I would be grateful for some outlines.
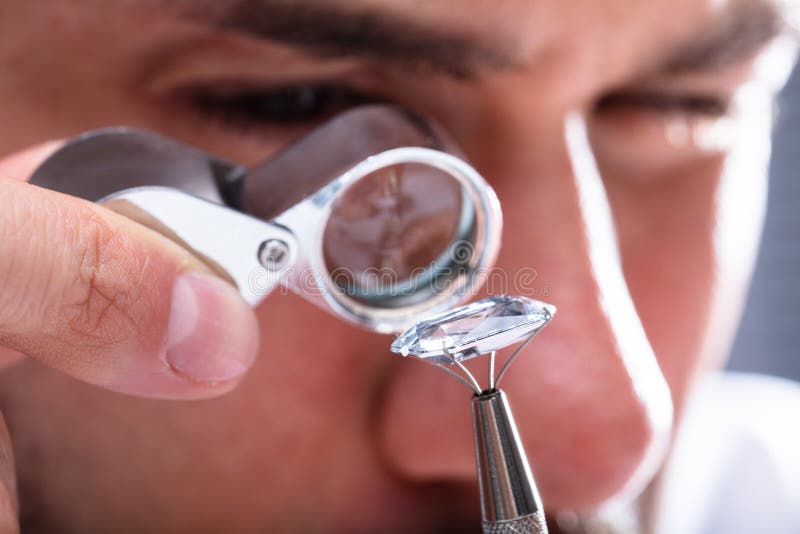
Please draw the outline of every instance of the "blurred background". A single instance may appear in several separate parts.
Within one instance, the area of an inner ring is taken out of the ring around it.
[[[767,213],[762,244],[747,304],[728,366],[730,370],[757,372],[800,380],[800,71],[796,68],[779,101],[778,119],[773,137],[773,151]]]

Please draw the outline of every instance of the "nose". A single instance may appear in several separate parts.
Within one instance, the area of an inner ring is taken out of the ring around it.
[[[501,146],[485,147],[504,158],[480,169],[495,186],[504,211],[505,227],[500,260],[489,278],[489,292],[503,291],[531,296],[555,304],[559,313],[516,361],[503,382],[546,507],[591,508],[623,492],[637,493],[652,474],[665,447],[673,416],[670,394],[629,295],[619,259],[611,213],[580,115],[572,114],[552,121],[550,128],[540,124],[535,132],[521,127],[504,137]],[[380,444],[387,461],[401,476],[415,482],[464,481],[476,479],[470,412],[470,393],[461,384],[426,364],[410,360],[398,360],[387,384],[381,408]]]

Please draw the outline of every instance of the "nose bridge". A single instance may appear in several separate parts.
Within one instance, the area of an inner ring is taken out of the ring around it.
[[[582,295],[581,300],[594,293],[598,304],[615,267],[619,266],[615,234],[602,180],[595,165],[591,147],[586,137],[583,119],[579,113],[554,112],[536,121],[531,117],[505,117],[506,127],[504,134],[492,142],[489,165],[480,168],[498,192],[506,223],[498,267],[509,280],[508,290],[543,300],[564,301],[568,306],[575,295]],[[536,283],[529,287],[521,284],[513,276],[521,270],[533,268]],[[621,270],[617,269],[616,290],[621,282],[625,294]],[[571,310],[573,320],[589,309]]]
[[[661,450],[652,446],[656,433],[663,443],[672,418],[669,393],[628,294],[619,261],[611,215],[580,116],[574,114],[546,122],[520,118],[507,122],[503,135],[494,136],[483,146],[484,154],[477,165],[498,192],[506,223],[498,268],[511,291],[550,302],[559,308],[558,316],[514,364],[504,383],[517,416],[520,432],[545,501],[575,505],[575,496],[584,503],[597,503],[626,484],[634,491],[650,476]],[[389,460],[410,477],[425,479],[474,477],[467,394],[446,376],[424,366],[399,364],[386,389],[382,439]],[[519,274],[524,268],[535,273],[533,287],[521,287]],[[563,480],[574,480],[575,486],[563,487]]]
[[[504,212],[506,225],[499,266],[513,283],[508,286],[510,291],[552,302],[559,308],[559,317],[543,336],[545,341],[565,332],[592,343],[599,353],[613,353],[623,365],[637,394],[645,403],[660,411],[661,424],[668,427],[671,414],[668,391],[630,296],[622,269],[612,214],[601,177],[596,164],[582,114],[578,112],[555,113],[526,130],[523,124],[536,124],[530,117],[520,117],[501,147],[494,147],[496,155],[505,152],[505,161],[498,165],[501,176],[496,186]],[[529,288],[515,272],[532,267],[536,281]],[[486,171],[491,181],[493,171]]]

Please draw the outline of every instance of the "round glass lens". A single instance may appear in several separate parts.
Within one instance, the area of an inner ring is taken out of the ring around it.
[[[352,298],[359,300],[390,299],[412,295],[419,285],[429,286],[433,274],[452,264],[453,244],[468,230],[472,221],[465,218],[464,199],[461,184],[448,174],[432,166],[414,163],[389,166],[378,170],[353,183],[336,200],[324,232],[323,251],[326,264],[335,285]]]

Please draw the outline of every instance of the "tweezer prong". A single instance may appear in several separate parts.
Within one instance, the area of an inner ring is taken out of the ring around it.
[[[457,373],[451,369],[447,366],[436,362],[430,362],[431,364],[452,376],[476,394],[480,395],[481,391],[479,389],[475,389],[474,385],[469,382]]]
[[[450,358],[452,362],[458,366],[465,374],[468,378],[472,384],[477,394],[481,394],[481,388],[479,384],[475,378],[469,370],[459,361],[456,358],[452,353],[451,354],[444,343],[443,345],[443,350],[444,354]]]
[[[495,380],[494,376],[496,355],[496,351],[492,351],[489,358],[488,368],[489,382],[489,391],[494,390],[495,386]]]
[[[497,387],[511,364],[519,353],[522,351],[538,332],[539,331],[534,330],[525,340],[511,355],[505,363],[501,369],[499,374],[495,382],[495,387]]]

